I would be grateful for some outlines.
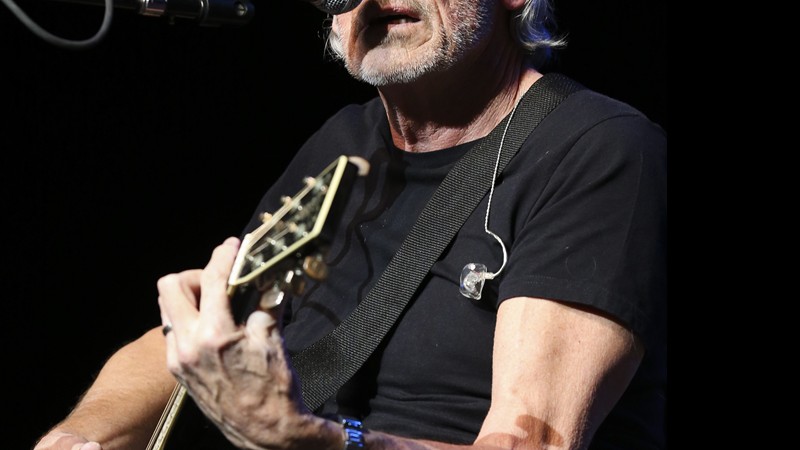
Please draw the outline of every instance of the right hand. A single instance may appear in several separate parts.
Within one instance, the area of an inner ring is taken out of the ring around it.
[[[61,431],[51,431],[40,440],[36,445],[33,450],[103,450],[99,443],[87,440],[81,436]]]

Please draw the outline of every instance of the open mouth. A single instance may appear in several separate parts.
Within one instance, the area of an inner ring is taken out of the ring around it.
[[[385,6],[381,7],[377,6],[371,9],[366,12],[369,25],[382,28],[401,25],[412,24],[420,21],[419,14],[409,8],[401,6]]]
[[[378,17],[370,21],[370,25],[384,26],[393,25],[399,25],[404,24],[415,23],[419,21],[419,19],[411,16],[400,14],[392,14],[389,15]]]

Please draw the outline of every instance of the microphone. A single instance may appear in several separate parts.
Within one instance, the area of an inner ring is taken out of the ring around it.
[[[195,20],[202,26],[219,26],[228,25],[239,26],[247,24],[253,18],[255,11],[254,5],[248,0],[113,0],[113,8],[133,10],[144,16],[159,17],[165,16],[171,19],[176,18]],[[55,0],[64,2],[105,6],[105,0]]]
[[[355,9],[360,4],[361,0],[306,0],[313,4],[316,7],[326,13],[334,15],[345,13]]]

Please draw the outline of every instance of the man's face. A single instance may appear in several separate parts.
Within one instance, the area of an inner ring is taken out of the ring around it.
[[[332,39],[339,39],[346,67],[353,76],[375,86],[412,82],[427,74],[449,68],[486,43],[493,27],[494,13],[492,0],[365,0],[359,7],[350,12],[335,16],[332,25]]]

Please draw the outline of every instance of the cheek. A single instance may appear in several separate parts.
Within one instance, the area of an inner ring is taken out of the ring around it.
[[[335,34],[339,36],[340,40],[344,43],[348,40],[352,23],[350,19],[351,12],[346,14],[338,15],[334,16],[332,22],[331,26],[332,30]]]
[[[336,36],[339,47],[347,64],[352,64],[354,59],[359,53],[357,38],[358,27],[354,23],[355,16],[351,13],[347,13],[334,16],[331,25],[331,31]]]

